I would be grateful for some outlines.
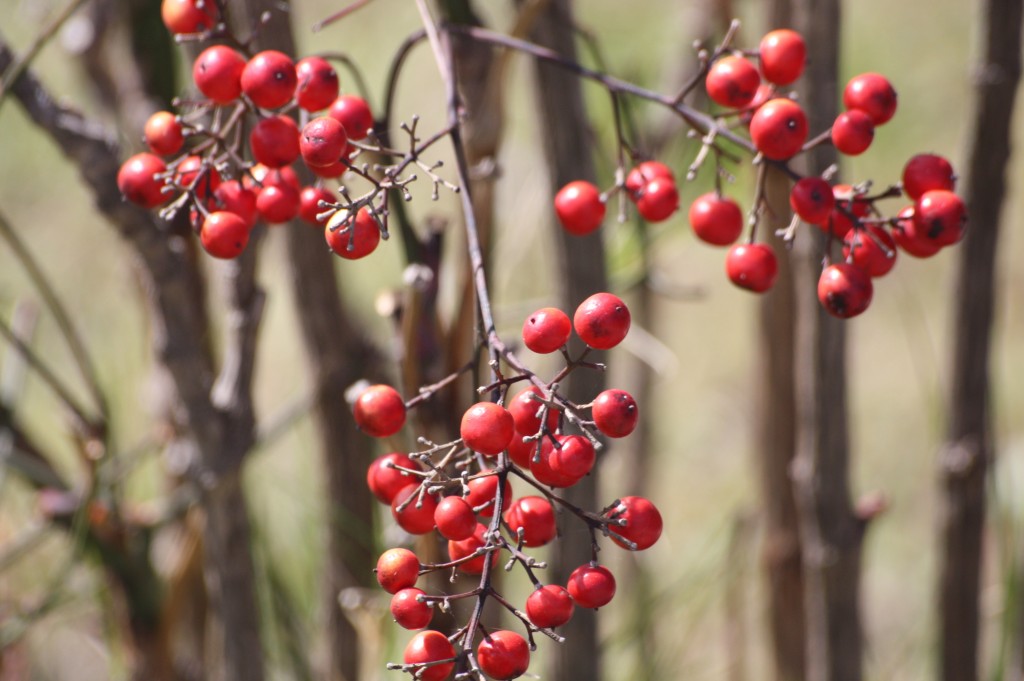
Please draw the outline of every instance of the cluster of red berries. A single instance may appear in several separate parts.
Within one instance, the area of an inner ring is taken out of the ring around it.
[[[868,195],[868,184],[857,187],[832,183],[818,176],[799,179],[791,190],[791,203],[795,216],[842,241],[844,262],[825,265],[817,288],[822,305],[834,316],[846,318],[862,313],[872,300],[872,279],[890,271],[895,262],[898,247],[914,257],[932,256],[943,246],[956,244],[963,235],[966,216],[963,201],[953,193],[955,176],[947,159],[926,153],[910,159],[903,171],[902,184],[875,196]],[[760,68],[746,55],[725,50],[711,58],[704,81],[708,97],[747,127],[753,149],[764,159],[782,165],[806,148],[809,131],[807,118],[799,102],[777,95],[775,88],[795,82],[803,73],[807,47],[797,31],[781,29],[765,34],[756,53]],[[771,289],[778,274],[777,256],[769,244],[755,241],[755,230],[763,196],[756,196],[749,240],[738,244],[747,221],[739,204],[719,189],[697,197],[690,205],[687,218],[695,235],[706,244],[729,247],[725,265],[727,277],[737,286],[758,293]],[[553,203],[561,225],[572,234],[582,235],[597,231],[604,219],[609,195],[624,190],[642,218],[652,222],[664,221],[678,209],[679,197],[672,169],[657,161],[645,161],[632,168],[622,183],[604,194],[592,183],[573,180],[558,192]],[[897,93],[886,77],[870,72],[851,78],[843,92],[844,109],[821,142],[829,140],[840,153],[854,156],[867,150],[874,138],[874,129],[892,119],[897,107]],[[888,218],[875,204],[879,199],[897,196],[903,193],[915,203]]]
[[[597,514],[576,508],[554,492],[574,485],[591,471],[597,459],[597,434],[620,439],[635,429],[639,413],[635,399],[625,390],[612,389],[601,392],[589,405],[575,405],[560,393],[554,381],[546,383],[527,373],[500,382],[506,390],[501,403],[485,401],[473,405],[462,415],[459,440],[412,454],[393,452],[377,458],[367,470],[367,485],[379,501],[390,506],[394,521],[409,534],[436,532],[447,541],[449,561],[423,565],[414,553],[401,547],[386,550],[377,563],[377,580],[392,595],[391,612],[398,625],[415,630],[429,626],[436,606],[480,593],[430,595],[415,586],[420,573],[447,569],[482,577],[482,588],[523,621],[526,637],[512,631],[484,631],[475,653],[475,664],[491,679],[513,679],[526,671],[536,632],[561,626],[571,618],[575,607],[600,608],[612,600],[616,586],[612,571],[597,562],[596,533],[607,535],[619,546],[633,551],[650,548],[662,534],[662,519],[657,507],[644,497],[622,497]],[[565,346],[573,330],[592,349],[611,349],[627,336],[631,314],[621,299],[609,293],[597,293],[581,303],[572,318],[557,308],[543,308],[526,317],[522,331],[523,344],[531,351],[544,354],[562,352],[568,362],[559,376],[585,364],[584,356],[572,361]],[[569,513],[587,525],[595,540],[592,558],[574,570],[565,584],[544,584],[535,574],[542,566],[523,550],[547,545],[559,535],[559,516]],[[458,660],[454,640],[467,655],[474,643],[464,629],[450,639],[435,631],[419,632],[406,646],[402,668],[424,679],[446,679]],[[354,401],[354,417],[361,430],[378,438],[397,434],[406,422],[407,404],[395,388],[376,384],[363,390]],[[502,551],[523,566],[535,588],[520,611],[494,592],[487,575]],[[537,493],[513,497],[512,477],[533,488]],[[530,384],[512,397],[508,387],[523,379]],[[571,424],[580,432],[565,432]]]
[[[167,216],[187,207],[204,250],[219,258],[235,258],[244,251],[257,220],[279,225],[297,217],[324,229],[327,242],[335,253],[349,260],[364,257],[375,249],[382,235],[376,218],[365,205],[352,216],[343,211],[328,227],[326,218],[339,206],[336,194],[322,184],[326,180],[339,178],[348,170],[358,142],[367,138],[375,123],[368,102],[353,94],[341,94],[337,72],[325,59],[313,55],[296,62],[281,52],[269,50],[248,57],[226,45],[214,45],[202,51],[192,65],[193,83],[205,99],[192,103],[186,113],[163,111],[151,115],[144,128],[144,137],[150,151],[131,156],[121,167],[117,183],[125,198],[148,209],[168,204]],[[164,0],[161,11],[167,28],[176,35],[190,35],[212,30],[217,24],[216,4],[209,0]],[[315,185],[303,187],[292,165],[300,158],[318,180]],[[256,118],[244,146],[241,140],[246,112]],[[290,114],[296,107],[305,123],[301,129]]]

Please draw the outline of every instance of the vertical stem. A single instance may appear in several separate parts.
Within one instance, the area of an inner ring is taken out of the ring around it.
[[[1010,152],[1014,100],[1020,76],[1022,4],[1020,0],[987,0],[983,6],[984,56],[979,68],[968,164],[966,202],[971,225],[967,239],[960,248],[956,296],[949,431],[940,459],[941,495],[941,560],[939,582],[940,629],[939,633],[940,677],[944,681],[971,681],[978,678],[979,600],[986,499],[985,482],[992,455],[989,406],[989,361],[994,305],[994,280],[1000,216],[1006,193],[1005,174]]]

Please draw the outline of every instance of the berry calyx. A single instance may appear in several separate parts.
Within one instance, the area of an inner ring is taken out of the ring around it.
[[[628,333],[631,321],[630,313],[623,300],[610,293],[603,292],[594,294],[582,302],[574,313],[573,326],[578,336],[590,347],[602,350],[611,349],[620,343]]]
[[[530,350],[539,354],[548,354],[556,351],[568,341],[571,331],[571,324],[567,315],[561,309],[546,307],[538,310],[530,315],[523,324],[522,335],[524,343]]]
[[[894,116],[897,106],[897,93],[889,81],[882,75],[875,73],[865,73],[854,77],[847,83],[843,93],[843,104],[848,109],[858,109],[867,114],[875,125],[882,125]]]
[[[417,678],[423,681],[444,681],[454,669],[455,649],[444,634],[433,630],[428,630],[416,634],[407,645],[403,654],[403,662],[408,665],[428,665],[417,671]],[[434,664],[449,659],[453,661],[446,663]]]
[[[730,55],[719,59],[711,66],[705,79],[705,84],[708,95],[714,102],[724,107],[733,108],[742,108],[748,106],[754,98],[761,81],[757,68],[748,60],[742,57]]]
[[[377,562],[375,571],[378,584],[388,593],[394,594],[403,589],[414,586],[418,578],[420,567],[419,558],[411,551],[404,548],[392,548],[382,553]]]
[[[587,181],[577,180],[567,184],[555,195],[554,204],[556,214],[563,228],[570,233],[579,236],[588,234],[599,228],[605,216],[606,207],[596,186]]]
[[[500,681],[504,681],[517,678],[526,672],[529,666],[530,656],[530,649],[525,639],[517,633],[506,630],[500,630],[489,633],[480,643],[477,648],[477,661],[481,669],[488,677]]]
[[[596,426],[602,433],[612,438],[622,438],[632,433],[638,422],[639,412],[636,402],[632,395],[625,390],[615,389],[610,389],[602,392],[595,398],[592,408],[592,416]]]
[[[776,98],[765,103],[753,114],[749,127],[752,141],[759,152],[769,159],[776,160],[786,160],[800,151],[808,135],[808,122],[803,109],[794,101],[782,98]]]
[[[817,292],[819,300],[825,309],[833,316],[845,319],[859,315],[866,310],[872,300],[873,288],[870,276],[862,269],[847,263],[836,263],[825,268],[819,280]]]
[[[398,432],[405,423],[406,415],[406,407],[400,394],[391,386],[379,384],[367,388],[359,394],[354,405],[354,418],[359,429],[373,437],[388,437]]]
[[[735,242],[743,231],[744,219],[742,211],[737,203],[732,199],[710,192],[699,197],[691,204],[688,215],[691,227],[698,238],[707,243],[719,246],[729,245]]]
[[[591,564],[586,564],[577,568],[570,574],[567,584],[567,590],[577,606],[584,608],[599,608],[610,602],[614,596],[616,589],[616,583],[613,574],[603,566]]]
[[[571,596],[565,588],[559,585],[550,584],[539,587],[527,598],[525,610],[529,619],[535,626],[543,628],[551,628],[563,625],[571,619],[575,607]]]
[[[766,34],[762,39],[759,46],[759,54],[761,71],[765,79],[777,85],[788,85],[797,80],[803,73],[806,57],[806,45],[801,35],[795,31],[788,29],[777,29]]]
[[[492,402],[480,402],[470,407],[463,415],[460,426],[460,434],[464,442],[469,448],[486,456],[495,456],[507,448],[515,432],[514,418],[505,408]]]
[[[235,213],[224,211],[216,211],[207,215],[202,224],[199,236],[203,248],[212,256],[223,259],[232,259],[238,257],[244,250],[249,240],[250,228],[244,219]]]
[[[741,288],[757,293],[762,293],[770,289],[774,284],[778,271],[778,265],[776,256],[773,250],[769,245],[762,243],[746,243],[733,245],[726,256],[726,273],[731,282]]]

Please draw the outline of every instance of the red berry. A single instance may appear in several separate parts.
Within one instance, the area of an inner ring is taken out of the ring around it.
[[[521,468],[526,470],[530,470],[532,460],[537,451],[537,441],[523,441],[521,434],[517,433],[513,438],[508,449],[508,454],[511,461]],[[541,457],[545,457],[549,455],[552,447],[551,441],[546,437],[540,439],[541,445]]]
[[[525,608],[528,617],[535,626],[543,628],[551,628],[563,625],[571,619],[574,608],[574,603],[569,593],[564,587],[557,585],[545,585],[536,589],[527,599]]]
[[[762,243],[750,243],[748,244],[737,244],[731,247],[726,258],[726,271],[728,278],[737,286],[758,293],[765,292],[773,286],[778,270],[777,260],[774,251],[769,245]]]
[[[838,152],[848,155],[859,155],[868,149],[874,137],[874,124],[868,114],[858,109],[852,109],[838,115],[831,129],[831,141]]]
[[[154,176],[166,172],[167,167],[163,160],[154,154],[146,153],[139,153],[129,158],[121,165],[117,177],[118,188],[127,200],[148,209],[154,208],[164,203],[170,198],[170,194],[162,193],[167,180]]]
[[[748,129],[753,115],[761,106],[774,97],[775,93],[774,88],[770,85],[762,83],[758,88],[754,98],[749,105],[742,110],[739,117],[740,120]]]
[[[574,483],[589,473],[596,461],[596,453],[593,445],[589,439],[583,435],[558,435],[557,439],[560,446],[553,446],[546,459],[548,465],[555,474],[574,481]]]
[[[567,584],[567,589],[574,601],[579,607],[596,609],[605,605],[611,601],[616,591],[616,583],[613,575],[607,568],[598,565],[586,564],[574,570],[569,577]]]
[[[919,154],[911,158],[906,164],[903,170],[902,179],[903,189],[907,196],[914,200],[918,200],[927,190],[942,189],[951,191],[954,189],[956,176],[952,167],[948,160],[941,156],[930,154]]]
[[[477,523],[474,531],[470,537],[464,540],[456,541],[448,540],[448,553],[451,561],[457,561],[473,555],[479,549],[486,545],[484,537],[488,529],[482,524]],[[459,564],[456,569],[466,574],[477,575],[483,573],[485,558],[485,554],[480,554]]]
[[[543,485],[556,488],[567,488],[576,484],[581,479],[556,470],[552,465],[552,458],[555,454],[555,447],[546,441],[541,450],[541,457],[535,461],[531,456],[529,463],[529,471],[536,481]]]
[[[825,309],[834,316],[840,318],[850,318],[858,315],[866,310],[872,300],[873,288],[870,276],[858,267],[845,263],[836,263],[825,268],[818,282],[818,298]]]
[[[637,405],[631,394],[626,391],[617,389],[610,389],[602,392],[595,398],[592,408],[592,414],[596,427],[607,436],[613,438],[619,438],[627,436],[635,429],[639,414]]]
[[[198,7],[198,0],[163,0],[161,4],[161,18],[168,31],[173,34],[189,34],[204,31],[212,27],[216,22],[216,5],[214,0],[202,0],[202,8]]]
[[[390,605],[390,610],[395,621],[404,628],[414,630],[424,628],[429,625],[433,615],[433,609],[429,604],[419,601],[418,597],[425,594],[423,590],[413,587],[409,587],[399,591],[393,595]]]
[[[233,49],[223,45],[215,45],[204,50],[197,58],[193,66],[193,79],[198,89],[208,98],[218,104],[227,104],[238,98],[242,91],[240,79],[246,64],[244,57]]]
[[[471,479],[467,484],[469,491],[464,500],[482,517],[489,518],[493,516],[494,505],[499,477],[495,473]],[[512,501],[512,490],[510,482],[506,479],[503,491],[502,513],[508,508]]]
[[[748,60],[742,57],[729,55],[718,59],[710,68],[705,80],[706,89],[709,96],[713,101],[722,106],[732,108],[743,108],[751,103],[755,96],[760,82],[760,76],[755,66]]]
[[[144,126],[144,137],[147,144],[154,153],[164,156],[176,154],[182,148],[184,141],[182,126],[175,115],[168,111],[159,111],[150,116]]]
[[[410,534],[418,535],[430,532],[434,527],[434,514],[438,502],[432,494],[423,494],[421,499],[419,492],[421,485],[417,482],[412,482],[399,490],[391,502],[392,516],[399,526]]]
[[[865,73],[852,78],[845,87],[843,94],[843,104],[848,109],[858,109],[867,114],[875,125],[881,125],[890,120],[895,113],[897,106],[897,94],[891,84],[885,77],[875,73]]]
[[[629,331],[631,319],[630,313],[624,302],[613,294],[603,292],[594,294],[582,302],[574,313],[573,326],[578,336],[590,347],[602,350],[613,348],[623,340]]]
[[[804,69],[806,56],[806,45],[801,35],[795,31],[788,29],[779,29],[767,33],[761,40],[759,50],[761,69],[765,79],[777,85],[787,85],[792,83],[800,77]]]
[[[342,95],[331,105],[328,115],[339,121],[344,127],[349,138],[356,141],[365,139],[374,126],[374,120],[370,107],[364,99],[355,95]]]
[[[609,518],[626,521],[625,526],[609,525],[609,530],[635,545],[635,550],[644,550],[651,547],[660,538],[663,528],[663,520],[660,513],[653,503],[643,497],[627,496],[620,499],[620,505],[607,514]],[[613,535],[613,541],[624,548],[633,548]]]
[[[256,194],[237,180],[230,180],[220,183],[214,191],[212,204],[218,209],[234,213],[244,220],[250,229],[255,225],[258,217]]]
[[[254,127],[250,134],[250,146],[254,159],[258,162],[270,168],[279,168],[289,165],[300,156],[300,134],[296,123],[291,117],[280,115],[262,118]]]
[[[947,190],[937,189],[925,192],[916,202],[914,212],[915,229],[924,237],[940,246],[948,246],[958,242],[963,236],[967,217],[964,203],[957,195]]]
[[[376,578],[381,587],[387,592],[393,594],[403,589],[414,586],[418,578],[420,567],[419,558],[411,551],[404,548],[392,548],[382,553],[377,562],[376,569]]]
[[[335,179],[341,177],[349,168],[345,161],[348,157],[351,148],[350,144],[346,149],[341,160],[328,166],[320,167],[311,167],[310,169],[316,176],[327,179]]]
[[[487,456],[496,456],[507,448],[515,432],[514,420],[511,414],[503,407],[492,402],[480,402],[470,407],[463,415],[460,426],[460,433],[464,443],[471,449]]]
[[[638,193],[635,200],[638,212],[646,220],[650,222],[659,222],[667,219],[678,209],[679,203],[678,191],[675,182],[672,178],[660,177],[647,182]]]
[[[178,185],[185,188],[191,188],[197,198],[204,201],[217,190],[221,183],[221,177],[216,168],[205,162],[201,157],[193,155],[185,158],[175,168],[174,182]]]
[[[738,204],[730,198],[717,195],[714,191],[698,197],[691,205],[689,211],[689,220],[691,227],[698,238],[709,244],[720,246],[725,246],[734,243],[742,233],[744,224],[744,216]]]
[[[914,206],[909,206],[900,211],[897,223],[892,232],[892,236],[899,247],[910,255],[920,258],[926,258],[934,255],[941,250],[941,246],[928,238],[917,226],[913,218],[914,214]]]
[[[625,180],[624,186],[630,198],[635,202],[648,182],[657,179],[669,179],[674,183],[675,179],[672,170],[666,165],[658,161],[651,161],[641,162],[629,172]]]
[[[288,184],[280,184],[278,185],[266,185],[257,192],[256,205],[259,213],[268,224],[282,224],[290,221],[298,214],[300,203],[300,193]]]
[[[337,97],[339,90],[339,79],[335,70],[324,58],[312,56],[300,60],[296,65],[297,87],[296,94],[298,105],[306,111],[314,112],[327,109]]]
[[[876,225],[870,225],[865,229],[851,230],[844,239],[843,255],[847,258],[852,258],[852,263],[866,272],[873,278],[883,276],[891,270],[896,261],[896,244],[887,231]]]
[[[311,167],[326,167],[338,162],[347,148],[348,141],[343,125],[335,119],[328,116],[314,118],[303,127],[300,138],[300,150],[304,161]]]
[[[533,435],[541,431],[541,422],[539,413],[543,405],[531,396],[543,397],[542,391],[537,387],[532,385],[519,393],[509,402],[508,411],[512,416],[517,433],[523,435]],[[559,413],[557,409],[548,408],[547,413],[547,422],[548,430],[553,431],[558,426]]]
[[[544,546],[554,539],[557,533],[554,510],[551,504],[547,499],[537,496],[525,496],[516,500],[504,515],[504,519],[515,534],[522,530],[523,544],[528,547],[535,547]]]
[[[336,228],[332,227],[333,217],[325,228],[325,239],[333,252],[343,258],[353,260],[362,258],[373,252],[378,246],[381,236],[380,229],[376,220],[365,206],[359,210],[354,221],[350,216],[338,223]]]
[[[308,223],[316,226],[325,227],[327,220],[318,220],[317,215],[323,213],[327,209],[320,206],[320,201],[334,204],[337,200],[334,194],[329,190],[323,187],[304,187],[300,194],[299,216]]]
[[[756,148],[766,157],[773,160],[786,160],[800,151],[808,135],[808,124],[805,113],[797,103],[789,99],[777,98],[764,103],[753,115],[750,124],[751,138]]]
[[[530,649],[525,639],[517,633],[506,630],[492,631],[481,641],[477,648],[477,661],[481,669],[488,677],[500,681],[518,678],[528,670],[530,659]]]
[[[541,354],[548,354],[556,351],[567,342],[571,332],[571,325],[568,317],[561,309],[546,307],[538,310],[529,316],[524,323],[522,333],[524,344],[532,351]]]
[[[596,186],[586,181],[578,180],[566,184],[555,196],[554,205],[557,216],[564,229],[574,235],[586,235],[598,229],[605,216],[606,207]]]
[[[252,189],[257,189],[266,186],[288,186],[294,189],[297,194],[302,190],[298,177],[293,168],[286,166],[276,169],[272,169],[262,164],[256,164],[251,169],[249,175],[243,177],[243,184]]]
[[[459,541],[467,539],[472,536],[477,524],[476,516],[470,504],[461,497],[449,496],[442,499],[434,512],[434,521],[441,536],[448,540]]]
[[[444,634],[433,630],[428,630],[416,634],[406,647],[403,654],[403,660],[405,664],[414,665],[421,665],[451,659],[453,662],[422,667],[417,673],[417,679],[424,681],[442,681],[448,677],[454,669],[455,650]]]
[[[378,384],[369,387],[359,394],[354,405],[354,417],[358,427],[364,432],[373,437],[388,437],[398,432],[405,423],[406,415],[406,409],[403,399],[395,389],[388,385]]]
[[[827,223],[835,203],[832,187],[827,181],[819,177],[805,177],[795,183],[790,193],[790,204],[795,213],[804,221],[811,224],[822,225]]]
[[[247,62],[241,75],[241,89],[258,108],[275,109],[284,106],[293,98],[298,82],[295,65],[289,56],[281,52],[273,50],[267,50],[256,54]]]
[[[368,468],[366,477],[368,487],[374,495],[380,502],[390,505],[397,493],[416,479],[395,467],[419,471],[421,466],[403,453],[390,453],[374,460]]]
[[[225,211],[216,211],[207,215],[202,224],[199,236],[203,247],[209,254],[215,257],[225,259],[232,259],[239,256],[244,250],[249,240],[250,227],[243,218],[234,213]]]

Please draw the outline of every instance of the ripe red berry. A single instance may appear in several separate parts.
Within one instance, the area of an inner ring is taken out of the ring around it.
[[[466,500],[457,496],[449,496],[442,499],[434,512],[434,521],[441,536],[448,540],[459,541],[467,539],[472,536],[476,528],[477,520],[472,508]]]
[[[941,156],[933,154],[919,154],[911,158],[905,165],[902,175],[902,184],[905,194],[913,200],[920,198],[925,192],[936,189],[942,189],[950,191],[954,190],[956,177],[952,166],[948,160]]]
[[[256,54],[246,63],[241,75],[241,89],[257,107],[268,109],[276,109],[288,103],[294,96],[298,81],[294,62],[287,54],[273,50],[267,50]]]
[[[852,258],[852,263],[866,272],[873,278],[883,276],[891,270],[896,261],[896,244],[887,231],[876,225],[870,225],[863,229],[851,230],[844,239],[843,255],[847,258]]]
[[[774,88],[770,85],[762,83],[758,88],[754,98],[747,107],[740,112],[739,121],[749,129],[749,127],[753,114],[757,110],[764,104],[775,96]]]
[[[223,259],[232,259],[237,257],[244,251],[249,239],[250,227],[243,218],[234,213],[225,211],[216,211],[207,215],[202,224],[199,237],[203,248],[212,256]]]
[[[915,229],[924,237],[940,246],[948,246],[958,242],[963,237],[967,217],[964,202],[955,194],[949,190],[938,189],[925,192],[916,202],[914,212]]]
[[[602,350],[613,348],[623,340],[629,331],[631,319],[630,313],[624,302],[613,294],[604,292],[594,294],[582,302],[574,313],[573,326],[578,336],[590,347]]]
[[[125,198],[131,202],[148,209],[155,208],[168,200],[171,196],[162,192],[166,182],[164,178],[157,178],[156,175],[166,172],[167,168],[163,160],[154,154],[146,153],[139,153],[129,158],[121,165],[117,177],[117,184],[120,191]]]
[[[596,459],[596,453],[593,445],[587,437],[580,435],[557,435],[558,446],[553,446],[546,460],[549,466],[555,474],[577,481],[589,473],[593,467]]]
[[[353,260],[362,258],[372,253],[378,246],[381,236],[380,229],[376,220],[364,205],[359,211],[353,221],[350,215],[337,223],[333,217],[325,228],[325,239],[333,252],[343,258]],[[337,229],[333,227],[332,223],[337,224]]]
[[[255,224],[258,217],[256,194],[237,180],[229,180],[219,184],[213,192],[213,198],[211,202],[216,209],[231,212],[242,218],[251,229]]]
[[[563,586],[550,584],[539,587],[527,598],[525,610],[529,619],[535,626],[543,628],[551,628],[563,625],[571,619],[574,609],[574,603],[568,591]]]
[[[536,460],[531,457],[529,463],[529,471],[536,481],[543,485],[558,488],[568,488],[579,482],[580,478],[566,474],[563,470],[557,470],[552,464],[556,453],[556,448],[548,441],[542,445],[540,458]]]
[[[485,546],[486,542],[484,538],[487,530],[483,524],[478,523],[472,535],[468,539],[457,541],[448,540],[448,553],[451,561],[458,561],[473,555],[479,549]],[[486,556],[482,553],[460,563],[456,568],[461,572],[471,575],[480,575],[483,571]]]
[[[769,245],[762,243],[745,243],[732,246],[726,257],[726,273],[731,282],[737,286],[758,293],[766,292],[774,285],[778,270],[777,259],[773,250]]]
[[[463,441],[469,448],[486,456],[496,456],[507,448],[515,432],[514,418],[503,406],[490,402],[480,402],[470,407],[463,415],[460,426],[460,434]]]
[[[374,121],[371,109],[364,99],[355,95],[342,95],[336,99],[330,108],[328,115],[339,121],[344,127],[349,138],[357,141],[365,139],[374,126]]]
[[[252,129],[249,139],[253,157],[256,161],[270,168],[279,168],[289,165],[300,156],[300,134],[296,122],[291,118],[282,114],[261,119]]]
[[[627,521],[624,526],[616,525],[609,525],[609,530],[635,545],[635,551],[644,550],[654,545],[660,537],[663,529],[663,520],[660,513],[653,503],[644,497],[632,496],[627,496],[620,499],[620,505],[608,513],[608,518]],[[613,541],[624,548],[633,548],[613,535]]]
[[[339,79],[335,70],[324,58],[312,56],[301,59],[295,66],[297,81],[296,97],[298,105],[306,111],[315,112],[328,108],[337,97],[339,90]]]
[[[933,256],[941,250],[941,245],[927,238],[924,232],[919,229],[913,218],[914,214],[914,206],[908,206],[899,212],[897,223],[892,232],[892,236],[899,247],[910,255],[920,258],[925,258]]]
[[[743,230],[744,216],[738,204],[730,198],[717,195],[714,191],[698,197],[691,205],[689,211],[689,220],[691,227],[698,238],[707,243],[720,246],[730,245],[738,239]]]
[[[532,440],[528,441],[523,441],[521,434],[517,432],[509,445],[508,454],[511,461],[524,470],[530,470],[532,460],[537,451],[537,441]],[[541,445],[541,457],[547,457],[550,453],[552,446],[550,439],[545,437],[540,439]]]
[[[298,214],[300,203],[300,194],[296,189],[286,183],[277,185],[266,185],[258,191],[256,199],[257,211],[268,224],[282,224],[290,221]]]
[[[811,224],[822,225],[827,223],[835,203],[832,187],[827,181],[819,177],[807,177],[801,179],[794,184],[790,194],[790,204],[795,213],[804,221]]]
[[[464,500],[483,518],[491,518],[493,514],[499,478],[495,473],[471,479],[467,484],[469,491]],[[503,491],[502,506],[502,513],[508,508],[512,501],[512,488],[510,482],[506,479]]]
[[[424,681],[444,681],[454,669],[455,650],[444,634],[433,630],[428,630],[416,634],[406,647],[403,654],[403,660],[405,664],[414,665],[421,665],[451,659],[453,662],[422,667],[417,673],[417,679]]]
[[[500,681],[504,681],[517,678],[523,675],[528,669],[530,660],[530,649],[525,639],[517,633],[506,630],[492,631],[480,642],[477,648],[477,661],[481,669],[488,677]]]
[[[174,182],[184,188],[191,188],[198,200],[205,200],[212,195],[221,184],[221,176],[215,167],[204,161],[200,156],[192,155],[182,159],[175,169]]]
[[[675,183],[674,174],[668,166],[661,162],[652,160],[640,163],[629,172],[624,183],[625,189],[630,198],[635,202],[638,198],[640,193],[648,182],[657,179],[668,179]]]
[[[851,109],[838,115],[831,129],[831,141],[838,152],[848,155],[859,155],[868,149],[874,137],[874,125],[869,115],[859,109]]]
[[[168,111],[159,111],[150,116],[144,126],[144,137],[147,144],[153,152],[162,156],[167,156],[175,154],[182,148],[184,141],[182,126],[175,115]]]
[[[571,325],[568,317],[561,309],[546,307],[538,310],[529,316],[524,323],[522,333],[524,343],[531,351],[541,354],[548,354],[556,351],[567,342],[571,332]]]
[[[286,166],[275,169],[270,168],[262,164],[256,164],[251,169],[249,175],[243,176],[243,184],[252,189],[268,186],[289,186],[294,189],[296,193],[300,192],[301,186],[297,175],[292,167]]]
[[[420,496],[421,485],[417,482],[412,482],[398,491],[391,503],[392,515],[397,524],[408,533],[416,535],[429,533],[434,527],[434,515],[438,502],[432,494],[424,494]]]
[[[766,34],[760,42],[759,51],[761,70],[766,80],[778,85],[787,85],[793,83],[801,76],[804,69],[806,56],[806,45],[801,35],[795,31],[788,29],[777,29]]]
[[[532,385],[517,394],[508,404],[508,411],[512,416],[517,433],[521,435],[533,435],[541,430],[541,422],[539,414],[543,405],[531,396],[543,397],[542,391],[537,387]],[[558,426],[559,414],[558,409],[548,408],[547,413],[547,427],[552,432]]]
[[[765,103],[753,114],[750,124],[750,134],[755,147],[766,157],[773,160],[786,160],[800,151],[808,135],[808,124],[806,116],[800,105],[790,99],[776,98]]]
[[[197,0],[163,0],[161,4],[161,18],[168,31],[174,35],[197,33],[211,28],[216,22],[216,4],[214,0],[202,0],[202,8]]]
[[[564,229],[570,233],[578,236],[588,234],[599,228],[605,216],[606,204],[601,200],[600,191],[593,184],[582,180],[578,180],[566,184],[555,196],[554,205],[557,216]]]
[[[403,399],[395,389],[388,385],[378,384],[365,389],[357,398],[354,405],[354,417],[358,427],[364,432],[373,437],[388,437],[398,432],[405,423],[406,415],[406,409]]]
[[[387,592],[393,594],[403,589],[414,586],[418,578],[420,567],[419,558],[411,551],[404,548],[391,548],[381,554],[376,565],[376,578],[381,587]]]
[[[817,289],[819,301],[829,313],[838,318],[851,318],[864,312],[870,304],[873,293],[873,287],[870,276],[864,271],[853,265],[845,263],[836,263],[825,268],[819,280]]]
[[[418,597],[426,594],[420,588],[409,587],[399,591],[393,595],[390,605],[390,610],[395,621],[404,628],[412,630],[421,629],[429,625],[433,615],[433,609],[429,604],[419,601]]]
[[[525,496],[516,500],[504,515],[504,519],[514,533],[522,532],[524,546],[531,547],[544,546],[554,539],[557,533],[554,510],[551,504],[547,499],[537,496]]]
[[[416,479],[394,466],[406,469],[420,471],[421,466],[403,453],[389,453],[374,460],[368,468],[366,477],[368,487],[374,495],[380,502],[390,505],[397,493]]]
[[[343,125],[335,119],[328,116],[314,118],[303,127],[299,140],[302,157],[309,167],[326,167],[338,162],[347,148],[348,141]]]
[[[710,68],[705,80],[705,84],[708,95],[715,102],[723,107],[736,108],[742,108],[748,106],[754,98],[761,81],[756,67],[748,60],[742,57],[730,55],[718,59]]]
[[[238,98],[242,91],[241,76],[246,64],[244,57],[233,49],[223,45],[214,45],[204,50],[197,58],[193,66],[193,79],[198,89],[208,98],[218,104],[227,104]]]
[[[614,438],[626,437],[635,429],[639,414],[638,407],[632,395],[625,390],[615,389],[610,389],[602,392],[593,400],[592,416],[596,426],[600,431],[609,437]]]
[[[853,186],[846,184],[837,184],[832,188],[835,201],[835,206],[830,213],[828,222],[820,225],[821,229],[827,233],[831,230],[832,234],[839,239],[843,239],[854,227],[854,219],[866,217],[871,211],[871,204],[863,199],[864,194],[856,192]]]
[[[613,575],[606,567],[590,564],[585,564],[574,570],[569,577],[566,588],[577,606],[584,608],[599,608],[610,602],[614,596],[616,589],[616,583]]]
[[[638,212],[646,220],[650,222],[658,222],[668,219],[678,209],[679,203],[678,191],[674,180],[669,177],[659,177],[647,182],[638,193],[635,200]]]
[[[307,223],[320,227],[326,227],[327,220],[318,220],[317,215],[322,213],[327,209],[320,206],[320,202],[334,203],[338,200],[333,193],[324,187],[311,187],[304,187],[300,194],[299,216]]]
[[[843,93],[844,106],[848,109],[857,109],[865,112],[876,126],[881,125],[890,120],[895,113],[897,106],[897,93],[891,84],[885,77],[875,73],[866,73],[854,77],[847,84]]]

